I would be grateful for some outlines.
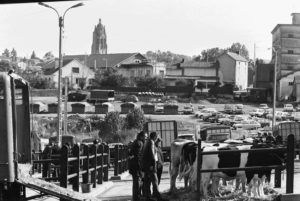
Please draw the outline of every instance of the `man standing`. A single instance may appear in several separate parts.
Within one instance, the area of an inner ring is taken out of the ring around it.
[[[142,171],[142,164],[141,166],[142,158],[142,153],[146,135],[142,130],[137,136],[135,141],[131,144],[129,155],[130,160],[129,161],[129,172],[132,176],[133,181],[132,192],[133,197],[132,199],[133,201],[137,201],[141,200],[142,182],[142,176],[143,178]]]
[[[160,140],[159,136],[155,142],[155,145],[157,152],[158,159],[157,164],[157,171],[158,185],[160,184],[162,172],[163,170],[163,165],[164,161],[163,158],[163,154],[160,143],[161,143],[161,138]]]
[[[157,151],[155,147],[155,140],[156,142],[158,136],[156,132],[151,132],[149,138],[146,142],[144,148],[142,160],[142,164],[143,170],[145,174],[144,179],[144,190],[145,196],[147,200],[152,200],[151,197],[151,192],[150,187],[152,182],[153,190],[153,197],[157,199],[158,200],[162,200],[161,195],[158,189],[157,167],[157,163],[158,159]]]

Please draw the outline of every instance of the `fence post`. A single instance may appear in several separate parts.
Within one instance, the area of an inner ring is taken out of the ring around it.
[[[97,178],[98,182],[96,183],[101,184],[103,183],[103,153],[104,147],[103,149],[103,144],[99,144],[98,146],[97,153],[102,155],[98,157],[100,158],[97,161],[97,165],[101,167],[98,169]]]
[[[91,152],[93,156],[94,154],[94,157],[92,161],[92,164],[91,165],[93,169],[91,173],[91,183],[93,184],[93,188],[96,188],[96,180],[97,164],[97,145],[93,144],[91,148]]]
[[[61,149],[60,162],[60,186],[66,188],[67,188],[67,184],[68,182],[67,178],[68,174],[68,153],[69,151],[67,146],[63,146]]]
[[[80,174],[79,176],[80,168],[80,149],[78,145],[77,144],[75,145],[74,146],[72,150],[73,156],[74,157],[78,158],[76,160],[72,162],[73,168],[72,166],[73,172],[74,173],[78,174],[77,175],[76,177],[72,178],[72,186],[73,190],[79,192],[79,182]]]
[[[83,155],[86,156],[86,159],[83,160],[83,170],[87,172],[82,175],[82,183],[86,184],[89,183],[89,149],[88,145],[84,145],[83,150]]]
[[[104,172],[104,177],[103,181],[108,181],[109,162],[111,161],[109,161],[110,153],[109,147],[110,146],[106,145],[104,147],[104,153],[106,153],[106,156],[104,158],[104,169],[105,167]]]
[[[283,168],[275,168],[274,184],[274,187],[277,188],[281,188],[281,175],[282,171],[280,170]]]
[[[119,156],[118,160],[119,158],[118,165],[118,174],[121,174],[122,172],[122,164],[123,156],[122,158],[123,154],[122,151],[123,153],[123,147],[121,144],[119,147],[118,154],[118,158]]]
[[[201,143],[201,139],[198,139],[197,155],[198,156],[197,159],[197,192],[200,193],[200,188],[201,176],[200,169],[201,171],[202,161],[202,156]]]
[[[119,146],[117,145],[115,145],[114,161],[114,176],[118,176],[119,165],[118,161],[119,163]]]
[[[287,175],[286,180],[286,193],[293,193],[294,183],[294,146],[295,148],[294,139],[294,135],[292,134],[291,133],[288,137],[287,154],[286,171]]]

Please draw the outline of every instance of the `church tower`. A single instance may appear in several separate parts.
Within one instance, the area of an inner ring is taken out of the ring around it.
[[[101,24],[101,19],[99,19],[99,22],[97,26],[95,26],[93,33],[93,40],[91,50],[91,54],[107,54],[107,41],[105,28],[106,27]]]

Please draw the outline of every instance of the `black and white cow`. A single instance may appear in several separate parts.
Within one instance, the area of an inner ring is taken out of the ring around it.
[[[258,166],[262,166],[281,165],[284,161],[284,152],[258,152],[260,153],[251,152],[249,153],[223,153],[208,155],[203,155],[202,164],[202,169],[213,169],[234,167],[238,168]],[[245,184],[249,184],[248,193],[250,193],[253,185],[259,185],[260,187],[255,186],[254,196],[263,196],[262,185],[265,178],[269,181],[270,179],[271,170],[265,170],[262,169],[258,170],[213,172],[201,173],[201,180],[200,189],[203,195],[206,197],[208,192],[207,190],[211,180],[212,180],[212,194],[217,194],[219,181],[220,179],[227,180],[231,180],[236,179],[236,187],[237,189],[242,182],[242,189],[244,193],[246,191]],[[197,147],[195,142],[182,142],[181,140],[180,148],[172,147],[176,153],[177,160],[177,171],[175,176],[170,170],[171,176],[171,189],[175,186],[175,182],[179,169],[179,175],[189,181],[192,190],[196,190],[197,172]],[[229,146],[224,145],[221,147],[209,145],[201,148],[203,152],[227,150],[244,150],[262,148],[270,148],[275,146],[271,144],[254,144],[252,145],[247,145]],[[172,148],[171,150],[171,156],[172,154]],[[178,149],[176,152],[174,149]]]

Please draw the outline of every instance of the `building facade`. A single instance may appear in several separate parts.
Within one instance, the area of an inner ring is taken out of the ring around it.
[[[176,83],[180,80],[188,80],[192,82],[193,82],[194,86],[196,86],[200,84],[200,82],[203,87],[203,89],[201,89],[195,88],[195,92],[208,92],[209,88],[210,88],[215,85],[215,83],[219,81],[218,72],[219,66],[218,62],[185,62],[181,63],[178,63],[167,67],[165,79],[167,83],[167,85],[172,86],[176,86]]]
[[[68,85],[73,88],[84,88],[90,84],[95,77],[95,75],[94,71],[82,63],[75,59],[71,60],[64,60],[63,64],[61,77],[68,80]],[[50,79],[55,82],[55,87],[58,87],[58,69],[59,68],[55,67],[45,72],[45,76],[49,79]]]
[[[101,24],[101,19],[99,19],[99,21],[98,25],[95,26],[93,33],[93,38],[91,50],[91,54],[107,54],[107,38],[106,33],[105,26]]]
[[[231,84],[235,85],[241,90],[246,89],[248,86],[248,60],[240,55],[236,53],[230,52],[224,52],[224,53],[220,55],[217,59],[220,65],[219,76],[221,85],[222,84]]]
[[[272,31],[272,45],[273,49],[272,54],[272,59],[271,63],[275,65],[276,55],[276,51],[277,53],[277,99],[286,99],[292,95],[294,77],[296,72],[300,71],[300,13],[292,13],[292,24],[277,24]]]

